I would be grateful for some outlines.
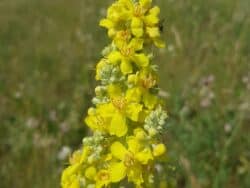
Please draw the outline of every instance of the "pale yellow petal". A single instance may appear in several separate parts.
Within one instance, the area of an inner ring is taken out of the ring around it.
[[[154,95],[149,93],[144,93],[143,97],[143,101],[144,103],[147,108],[152,109],[154,108],[158,101],[158,100],[157,96]]]
[[[136,138],[137,137],[132,136],[128,136],[130,137],[127,137],[127,143],[129,148],[129,152],[130,151],[135,155],[138,151],[139,153],[139,151],[141,147],[140,143],[139,142]]]
[[[112,21],[108,19],[102,19],[99,24],[101,26],[109,29],[110,28],[114,27],[114,25]]]
[[[96,175],[96,168],[94,167],[88,167],[85,171],[85,175],[88,179],[93,180],[94,180],[94,179]]]
[[[80,183],[78,179],[79,178],[75,178],[72,183],[69,187],[70,188],[80,188]]]
[[[148,148],[144,149],[144,150],[137,153],[136,154],[135,156],[136,158],[140,163],[145,165],[148,164],[149,160],[152,160],[153,158],[151,150]]]
[[[128,153],[127,149],[119,142],[114,142],[111,146],[110,150],[111,150],[112,155],[116,158],[122,160],[124,160],[126,153]]]
[[[145,9],[147,9],[151,6],[152,0],[140,0],[139,2],[141,6]]]
[[[107,86],[107,89],[109,97],[112,98],[117,97],[122,95],[122,90],[119,84],[111,84]]]
[[[144,43],[143,39],[138,38],[134,38],[130,41],[129,46],[129,47],[133,48],[135,51],[141,50],[143,47],[143,43]]]
[[[126,167],[125,167],[123,162],[118,162],[120,163],[115,163],[111,164],[109,169],[110,171],[110,176],[112,177],[110,177],[112,182],[118,182],[125,178],[126,174]]]
[[[149,60],[148,56],[144,55],[146,54],[140,53],[142,54],[134,54],[134,56],[132,58],[133,62],[135,63],[140,67],[145,67],[149,65]]]
[[[165,145],[161,143],[161,144],[156,145],[153,150],[154,157],[155,156],[157,157],[162,155],[166,152],[166,148]]]
[[[110,53],[107,58],[108,58],[109,62],[114,64],[118,63],[121,59],[122,57],[121,53],[117,51],[114,51]]]
[[[131,103],[127,105],[126,110],[126,116],[130,119],[134,121],[138,121],[139,118],[139,114],[142,110],[142,105],[137,103]]]
[[[165,45],[164,40],[163,42],[160,38],[156,37],[158,38],[153,39],[153,41],[156,47],[161,48],[165,48]]]
[[[143,28],[132,28],[132,33],[137,37],[141,37],[142,36],[144,32]]]
[[[126,75],[129,74],[133,72],[133,67],[130,62],[131,61],[129,61],[125,59],[122,60],[124,61],[122,61],[120,66],[121,72],[124,74],[122,75]]]
[[[132,34],[136,36],[137,37],[141,37],[143,34],[143,23],[141,19],[136,17],[133,17],[132,21],[131,22],[131,28]]]
[[[109,126],[109,131],[111,135],[115,135],[119,137],[120,137],[124,136],[127,132],[127,130],[126,117],[125,117],[121,114],[119,113],[115,113],[111,121],[110,128]]]
[[[144,181],[142,176],[143,172],[141,167],[142,166],[138,165],[134,167],[129,169],[128,174],[127,172],[128,177],[128,181],[130,182],[134,182],[132,183],[136,184],[137,188],[138,186],[139,188]]]
[[[154,38],[161,36],[160,35],[159,27],[148,27],[147,26],[146,31],[149,36],[149,37]]]
[[[133,88],[131,88],[126,91],[126,97],[127,101],[135,102],[139,103],[141,99],[142,94],[140,89],[137,87]]]
[[[149,14],[151,15],[155,15],[155,16],[159,15],[160,11],[160,8],[158,6],[154,6],[154,7],[150,9]]]

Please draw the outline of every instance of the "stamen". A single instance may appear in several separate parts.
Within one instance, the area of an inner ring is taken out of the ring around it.
[[[128,153],[125,155],[124,164],[126,167],[130,167],[134,165],[135,164],[135,160],[133,154],[132,153]]]
[[[156,85],[156,80],[151,74],[146,78],[145,78],[140,82],[142,82],[142,86],[146,89],[149,89]]]
[[[126,57],[127,57],[131,56],[132,52],[133,52],[131,48],[125,47],[124,46],[121,50],[121,54]]]
[[[136,6],[135,4],[134,15],[134,16],[138,17],[142,16],[144,12],[143,7],[141,7],[138,3]]]
[[[125,98],[121,97],[117,98],[115,98],[111,100],[113,104],[117,109],[121,111],[122,110],[125,108],[127,102]]]
[[[122,30],[120,34],[122,39],[126,41],[130,39],[130,34],[129,30],[124,30],[123,32]]]
[[[109,180],[110,176],[108,172],[103,170],[104,171],[100,171],[98,175],[98,179],[102,180],[103,181]]]

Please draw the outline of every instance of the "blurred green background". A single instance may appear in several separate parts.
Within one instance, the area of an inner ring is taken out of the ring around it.
[[[108,42],[106,31],[98,26],[99,19],[104,16],[106,7],[113,1],[105,0],[0,0],[0,188],[52,188],[59,187],[60,172],[65,165],[68,154],[73,150],[80,146],[82,138],[87,132],[82,120],[86,113],[87,108],[91,105],[90,101],[95,86],[94,75],[94,67],[101,55],[101,50]],[[166,171],[168,181],[173,187],[184,188],[250,188],[250,24],[250,0],[154,0],[162,9],[161,16],[165,21],[163,37],[167,42],[168,48],[156,52],[155,62],[160,66],[161,84],[161,95],[165,98],[169,113],[168,126],[166,137],[170,162]]]

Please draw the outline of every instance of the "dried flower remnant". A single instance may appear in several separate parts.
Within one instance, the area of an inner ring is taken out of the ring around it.
[[[113,41],[102,51],[103,57],[97,64],[96,69],[96,79],[101,84],[95,88],[95,96],[92,101],[94,106],[89,108],[85,123],[92,131],[94,135],[83,138],[83,146],[80,150],[75,151],[70,159],[70,165],[63,171],[61,179],[61,186],[64,188],[70,188],[91,187],[99,188],[126,181],[130,182],[138,188],[143,187],[149,187],[154,185],[154,173],[159,160],[163,158],[166,154],[166,146],[162,141],[161,136],[165,129],[167,114],[158,93],[159,90],[158,85],[157,66],[151,63],[152,55],[147,52],[153,46],[160,48],[165,47],[164,42],[160,40],[159,19],[160,8],[152,5],[151,0],[116,0],[108,9],[106,18],[101,20],[99,24],[108,30],[108,35]]]
[[[200,84],[201,82],[201,86],[199,94],[200,94],[200,106],[204,108],[205,108],[209,107],[212,103],[215,97],[215,95],[212,89],[212,85],[213,85],[215,79],[213,75],[209,75],[209,76],[202,78]]]

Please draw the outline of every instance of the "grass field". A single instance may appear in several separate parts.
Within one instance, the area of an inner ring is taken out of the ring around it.
[[[52,188],[59,187],[61,170],[65,167],[67,153],[80,146],[82,138],[87,132],[82,120],[90,103],[95,84],[94,77],[94,68],[95,64],[101,56],[101,50],[108,42],[105,30],[98,26],[99,19],[104,16],[106,7],[113,1],[109,0],[52,0],[0,0],[0,188]],[[166,173],[168,178],[169,187],[186,188],[250,188],[250,182],[250,10],[250,0],[213,0],[209,1],[199,0],[154,0],[162,9],[161,16],[165,21],[163,36],[169,47],[156,53],[155,61],[160,67],[160,71],[162,94],[165,98],[169,113],[168,128],[166,135],[166,141],[168,146],[169,162]]]

